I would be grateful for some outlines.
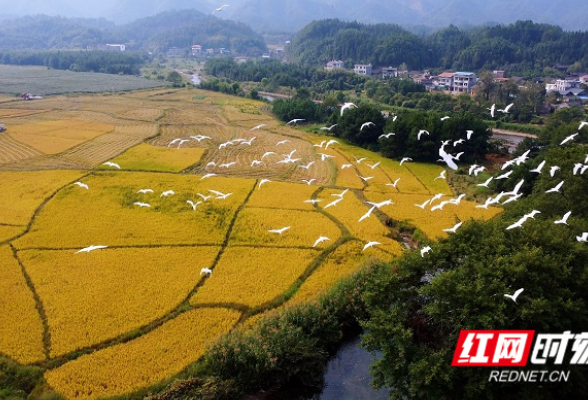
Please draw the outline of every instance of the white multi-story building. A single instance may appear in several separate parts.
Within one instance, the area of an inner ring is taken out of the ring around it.
[[[355,64],[354,67],[354,71],[356,74],[370,76],[372,75],[372,67],[371,63],[369,64]]]
[[[580,87],[580,80],[574,80],[558,79],[554,83],[546,84],[546,91],[551,92],[556,91],[561,93],[569,90],[570,89],[576,89]]]
[[[464,92],[470,93],[472,88],[477,81],[477,77],[475,73],[471,72],[455,72],[453,78],[452,91],[461,93]]]

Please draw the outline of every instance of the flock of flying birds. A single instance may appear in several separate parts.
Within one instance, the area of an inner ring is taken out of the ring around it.
[[[254,167],[268,164],[270,156],[282,157],[276,164],[298,164],[297,168],[309,170],[315,161],[304,164],[300,163],[301,158],[294,158],[295,150],[279,155],[277,147],[290,142],[286,139],[275,143],[276,151],[267,151],[258,159],[254,159],[249,166]],[[446,164],[451,170],[458,170],[457,164],[463,152],[453,155],[444,149],[449,146],[454,148],[470,140],[474,132],[467,129],[465,137],[455,141],[442,141],[439,150],[440,161]],[[521,180],[508,192],[503,191],[493,197],[489,197],[484,204],[478,204],[477,208],[487,208],[494,204],[505,204],[518,200],[522,195],[520,190],[525,180]],[[428,206],[430,211],[440,210],[449,205],[458,206],[466,195],[462,194],[456,197],[433,204],[445,195],[439,193],[422,203],[413,205],[424,210]],[[522,155],[504,163],[498,176],[492,176],[476,186],[487,187],[492,180],[508,179],[513,171],[502,172],[513,165],[521,165],[528,160],[529,150]],[[233,194],[210,189],[206,194],[197,193],[200,201],[187,200],[187,204],[195,211],[201,203],[211,200],[223,200]],[[238,138],[219,144],[219,150],[232,146],[251,146],[257,137],[252,137],[248,139]],[[390,198],[379,203],[365,202],[372,207],[358,219],[359,223],[371,216],[375,209],[394,204]],[[168,147],[177,144],[177,148],[190,141],[212,140],[210,136],[196,135],[187,139],[177,138],[168,143]],[[533,210],[505,229],[510,230],[522,227],[527,220],[536,216],[541,211]],[[333,195],[336,199],[323,206],[324,210],[335,206],[342,201],[349,188]],[[575,163],[573,174],[583,174],[588,168],[588,154],[584,161]],[[221,164],[212,161],[205,165],[206,171],[210,168],[229,168],[237,164],[235,161]],[[573,141],[588,122],[582,121],[576,133],[565,138],[560,144],[564,145]],[[340,142],[332,139],[313,145],[318,149],[326,149]],[[468,171],[469,175],[478,176],[486,167],[473,164]],[[507,114],[513,105],[509,104],[503,109],[496,109],[495,105],[488,109],[493,118],[496,110]],[[291,226],[267,230],[271,234],[281,235],[290,230]],[[108,247],[101,245],[93,245],[75,252],[78,253],[87,252]],[[565,181],[561,181],[545,193],[560,193]],[[571,210],[553,223],[567,225]],[[448,233],[455,233],[464,222],[460,221],[452,227],[442,230]],[[346,110],[358,107],[352,103],[344,103],[340,111],[341,117]],[[317,238],[312,247],[332,239],[322,235]],[[547,163],[544,159],[532,172],[540,174]],[[382,244],[376,241],[368,241],[361,251]],[[520,288],[513,295],[504,294],[515,302],[524,289]],[[554,165],[549,168],[550,177],[554,177],[561,168]],[[335,156],[316,151],[322,162]],[[417,134],[417,141],[431,134],[426,130],[420,130]],[[264,178],[259,181],[256,190],[261,190],[262,186],[273,181]],[[419,250],[422,257],[432,250],[431,246],[426,246]],[[102,164],[117,169],[121,169],[119,164],[109,161]],[[583,242],[588,242],[588,232],[584,232],[577,240]],[[172,196],[176,193],[172,190],[161,192],[160,197]],[[148,202],[134,202],[137,207],[152,207]],[[447,179],[447,170],[443,170],[435,179]],[[361,125],[360,131],[374,125],[370,120]],[[379,136],[379,139],[388,139],[396,134],[390,132]],[[304,201],[318,207],[319,199],[309,199]],[[209,171],[202,176],[201,180],[218,175]],[[305,119],[292,119],[286,125],[295,125]],[[139,194],[155,193],[152,189],[140,189]],[[411,157],[403,157],[398,165],[412,161]],[[78,181],[75,185],[88,190],[88,185]],[[310,185],[317,179],[302,179],[303,183]],[[213,271],[204,267],[200,273],[210,275]],[[261,124],[249,129],[255,131],[263,128],[266,124]],[[365,163],[373,170],[379,166],[380,162],[371,164]],[[400,178],[386,185],[396,188]],[[354,157],[358,165],[368,159]],[[351,163],[341,165],[341,170],[353,167]],[[374,177],[357,175],[365,182]],[[326,131],[331,131],[337,124],[320,129]],[[214,11],[219,11],[229,6],[225,5]],[[447,115],[440,120],[450,119]],[[398,116],[393,116],[395,121]]]

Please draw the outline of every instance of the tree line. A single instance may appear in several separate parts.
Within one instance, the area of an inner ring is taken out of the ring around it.
[[[370,25],[331,19],[312,22],[299,32],[287,48],[288,57],[292,62],[304,65],[321,65],[332,59],[342,59],[349,67],[355,63],[370,63],[381,66],[397,66],[404,63],[412,70],[436,69],[441,70],[449,69],[473,71],[503,69],[513,74],[527,74],[538,76],[544,74],[546,67],[550,73],[558,73],[550,68],[557,64],[568,64],[572,70],[580,71],[588,68],[588,31],[568,32],[556,26],[525,21],[519,21],[513,24],[461,29],[452,25],[427,35],[415,35],[396,25],[386,24]]]

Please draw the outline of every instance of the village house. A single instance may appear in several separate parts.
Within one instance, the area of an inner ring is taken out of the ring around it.
[[[354,71],[355,73],[360,75],[371,76],[372,74],[372,65],[371,63],[369,64],[355,64],[354,67]]]
[[[193,44],[195,45],[192,45],[191,52],[192,56],[196,56],[202,54],[202,46],[197,44]]]
[[[344,62],[340,60],[332,60],[326,63],[325,70],[342,69],[346,68],[345,67]]]
[[[384,67],[381,72],[382,76],[382,79],[393,78],[399,77],[398,76],[398,68],[390,67]]]

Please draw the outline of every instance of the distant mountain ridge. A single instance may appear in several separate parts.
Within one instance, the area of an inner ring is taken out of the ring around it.
[[[362,1],[352,0],[103,0],[99,2],[81,4],[76,0],[0,0],[3,15],[20,16],[31,14],[41,14],[91,18],[103,17],[121,24],[169,10],[193,9],[212,16],[214,9],[224,4],[230,5],[221,12],[213,14],[217,17],[246,23],[259,32],[296,32],[314,20],[337,18],[344,21],[355,21],[365,23],[387,23],[398,24],[404,27],[417,26],[444,27],[451,24],[459,26],[474,26],[488,24],[506,24],[521,20],[529,20],[557,25],[566,30],[587,30],[588,4],[585,0],[569,0],[563,1],[543,0],[367,0]]]

